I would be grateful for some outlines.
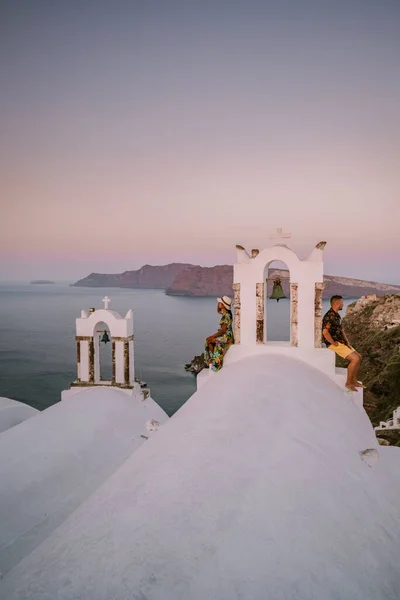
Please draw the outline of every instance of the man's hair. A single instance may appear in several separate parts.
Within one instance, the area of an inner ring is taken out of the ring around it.
[[[341,300],[344,298],[340,295],[333,295],[330,299],[330,304],[332,305],[335,301],[340,300]]]

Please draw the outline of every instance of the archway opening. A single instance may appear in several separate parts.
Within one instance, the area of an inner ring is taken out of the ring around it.
[[[113,376],[112,355],[112,337],[108,325],[103,322],[98,322],[94,330],[94,381],[98,384],[111,385]]]
[[[278,260],[273,260],[265,267],[264,274],[265,296],[264,321],[264,343],[269,342],[285,342],[290,343],[291,335],[291,308],[290,285],[290,272],[286,263]],[[280,297],[282,291],[285,298]],[[271,299],[271,295],[276,297]]]

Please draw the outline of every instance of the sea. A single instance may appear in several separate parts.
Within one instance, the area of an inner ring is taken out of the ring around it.
[[[160,290],[73,287],[69,283],[41,284],[0,283],[0,396],[16,399],[41,410],[61,400],[61,391],[68,388],[76,378],[76,358],[75,319],[80,317],[80,309],[103,308],[102,298],[107,295],[111,300],[109,307],[124,316],[130,308],[134,314],[135,354],[135,375],[148,384],[153,399],[170,415],[174,414],[196,390],[195,375],[185,371],[184,365],[203,351],[205,338],[218,330],[219,316],[216,311],[216,298],[170,297]],[[283,299],[278,302],[268,299],[268,340],[289,340],[289,299]],[[111,374],[111,343],[101,345],[101,375],[106,380]],[[325,300],[323,309],[328,311],[329,303]],[[344,313],[347,305],[355,300],[345,300]]]

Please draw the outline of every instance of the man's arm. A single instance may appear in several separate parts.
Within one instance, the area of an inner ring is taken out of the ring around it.
[[[345,340],[347,345],[350,346],[349,340],[348,339],[346,333],[342,327],[342,330],[343,336]]]
[[[328,329],[324,328],[322,333],[323,333],[324,338],[331,344],[335,346],[339,345],[338,344],[338,342],[334,341],[330,334]]]

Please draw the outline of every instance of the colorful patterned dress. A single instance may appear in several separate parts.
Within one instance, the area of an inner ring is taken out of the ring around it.
[[[214,353],[210,351],[206,342],[204,355],[206,362],[212,361],[211,365],[212,371],[219,371],[223,365],[223,358],[227,351],[234,341],[232,326],[232,316],[230,312],[226,312],[221,316],[220,323],[220,329],[224,325],[226,325],[226,332],[215,339]]]

